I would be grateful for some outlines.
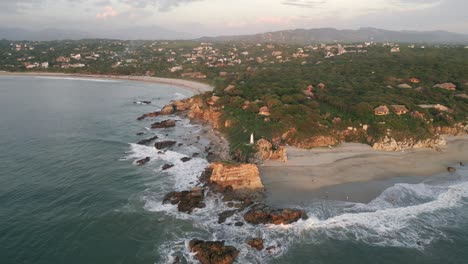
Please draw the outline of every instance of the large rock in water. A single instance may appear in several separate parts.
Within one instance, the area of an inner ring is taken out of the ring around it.
[[[293,223],[303,219],[303,220],[307,219],[307,215],[304,210],[296,209],[277,209],[273,210],[266,208],[261,209],[253,209],[247,212],[244,216],[244,220],[249,223],[254,224],[270,224],[279,225],[283,224],[285,225]]]
[[[163,204],[170,203],[177,206],[180,212],[190,213],[196,208],[203,208],[206,206],[203,202],[204,197],[204,193],[203,189],[199,188],[195,188],[190,191],[172,192],[166,195],[163,200]]]
[[[162,141],[160,142],[156,142],[154,146],[155,146],[155,148],[159,150],[174,146],[177,142],[175,141]]]
[[[143,114],[143,115],[137,118],[137,120],[139,120],[140,121],[145,119],[146,118],[152,117],[156,117],[160,115],[160,112],[153,112],[151,113]]]
[[[150,157],[145,157],[147,158],[141,159],[135,162],[139,165],[143,165],[149,162],[151,159]]]
[[[166,128],[175,127],[176,125],[176,121],[174,120],[165,120],[161,122],[157,122],[151,125],[151,128],[156,129]]]
[[[223,190],[227,189],[238,190],[250,190],[254,191],[263,190],[264,188],[259,175],[259,171],[256,165],[252,164],[241,164],[235,165],[220,163],[212,163],[210,167],[212,171],[209,180],[210,184],[216,184],[219,189]]]
[[[156,136],[146,139],[144,139],[138,142],[137,144],[142,145],[146,145],[156,140],[157,138],[158,140],[158,136]]]
[[[195,258],[203,264],[229,264],[233,263],[236,258],[239,254],[239,251],[235,247],[231,246],[226,246],[223,241],[204,241],[195,239],[189,242],[189,247],[190,251],[196,253]]]
[[[254,238],[247,240],[247,244],[253,248],[258,249],[256,250],[260,251],[264,249],[264,240],[260,238]]]

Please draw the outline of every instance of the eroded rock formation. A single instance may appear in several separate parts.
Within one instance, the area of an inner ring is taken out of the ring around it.
[[[221,163],[212,163],[210,167],[212,171],[209,179],[209,183],[214,184],[219,188],[223,190],[230,188],[234,190],[249,190],[254,191],[259,190],[263,190],[264,188],[259,175],[259,171],[256,165],[252,164],[238,164],[234,165]]]
[[[175,141],[163,141],[159,142],[156,142],[154,146],[155,146],[155,148],[159,150],[167,148],[174,146],[177,142]]]
[[[153,129],[157,129],[168,128],[175,127],[176,125],[176,121],[174,120],[163,120],[165,121],[157,122],[151,125],[152,130]]]
[[[149,144],[158,139],[158,136],[156,136],[146,139],[140,140],[137,144],[141,145],[145,145]]]
[[[189,242],[189,247],[190,251],[197,253],[194,257],[203,264],[230,264],[234,262],[236,258],[239,254],[239,251],[235,247],[231,246],[226,246],[224,241],[204,241],[195,239]]]
[[[387,136],[386,137],[374,143],[372,146],[374,149],[384,151],[399,151],[413,149],[426,148],[437,149],[442,146],[446,145],[445,139],[438,137],[430,139],[420,140],[410,139],[400,140],[398,141],[391,137]]]
[[[254,224],[270,224],[279,225],[283,224],[287,225],[298,221],[302,219],[304,220],[307,219],[307,215],[304,210],[296,209],[275,209],[263,208],[261,209],[253,209],[247,212],[244,216],[244,220],[249,223]]]
[[[177,205],[179,212],[191,213],[195,208],[203,208],[206,206],[203,202],[204,198],[204,190],[200,188],[195,188],[190,191],[172,192],[166,195],[163,200],[163,204],[167,203],[171,203],[173,205]]]
[[[257,141],[257,143],[258,157],[263,160],[279,160],[285,162],[287,161],[287,157],[286,150],[283,146],[279,146],[275,151],[273,148],[273,144],[268,141],[264,139],[261,139]]]

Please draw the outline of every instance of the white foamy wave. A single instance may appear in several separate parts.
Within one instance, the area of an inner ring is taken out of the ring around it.
[[[464,201],[468,196],[468,183],[464,182],[450,186],[443,192],[438,193],[434,200],[421,204],[395,208],[385,208],[370,212],[347,213],[322,221],[315,219],[311,219],[291,226],[298,232],[302,232],[315,231],[328,237],[341,240],[345,240],[358,241],[373,245],[384,246],[418,248],[428,244],[437,239],[442,239],[446,236],[440,229],[440,227],[447,226],[449,217],[454,216],[454,209],[466,205]],[[420,185],[416,185],[415,190],[421,189]],[[426,190],[422,194],[427,194]]]
[[[181,100],[187,98],[187,96],[180,93],[174,93],[174,96],[172,100]]]

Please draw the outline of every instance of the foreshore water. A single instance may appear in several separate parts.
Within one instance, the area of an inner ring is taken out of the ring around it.
[[[238,263],[465,263],[468,258],[468,168],[455,164],[457,171],[453,173],[443,172],[426,175],[409,174],[404,177],[418,177],[413,181],[401,181],[393,177],[362,180],[357,183],[344,182],[342,187],[330,185],[321,188],[339,188],[325,191],[339,193],[353,189],[357,192],[373,192],[372,197],[354,200],[336,196],[322,197],[324,193],[311,189],[296,196],[305,195],[306,199],[295,199],[295,194],[287,192],[291,175],[279,174],[273,177],[286,188],[273,189],[269,184],[269,178],[262,175],[268,194],[289,194],[290,202],[270,200],[274,205],[281,206],[285,204],[306,210],[310,219],[286,226],[252,226],[243,221],[241,213],[236,213],[223,224],[218,224],[217,214],[230,209],[219,196],[211,195],[206,200],[207,207],[195,210],[191,215],[178,212],[174,206],[162,204],[163,195],[171,191],[189,189],[197,185],[197,178],[208,164],[204,149],[212,145],[213,138],[210,134],[210,128],[176,116],[168,117],[178,120],[175,128],[160,130],[149,130],[150,124],[167,118],[160,117],[142,121],[135,120],[141,114],[158,110],[172,100],[190,96],[192,92],[171,85],[110,80],[0,76],[0,203],[0,256],[3,263],[171,263],[179,256],[182,263],[192,263],[194,259],[187,246],[190,239],[223,240],[239,249]],[[161,140],[176,140],[179,144],[165,152],[156,151],[153,147],[134,144],[140,140],[156,136]],[[272,250],[259,252],[246,245],[245,240],[253,236],[262,237]],[[147,157],[152,158],[148,164],[137,166],[136,160]],[[161,166],[168,163],[174,164],[174,168],[163,172]],[[193,157],[189,162],[181,162],[182,157]],[[150,105],[133,103],[139,101],[151,101]],[[375,181],[386,181],[381,188]],[[243,222],[243,227],[234,226],[235,222]],[[330,164],[338,170],[342,165]],[[413,166],[426,166],[424,162]]]

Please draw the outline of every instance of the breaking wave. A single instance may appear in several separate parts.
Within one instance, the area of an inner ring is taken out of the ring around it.
[[[191,214],[180,213],[174,205],[162,205],[163,196],[171,191],[189,190],[197,185],[199,176],[209,163],[203,158],[192,158],[188,163],[179,160],[195,152],[202,152],[203,146],[184,145],[164,152],[157,150],[153,147],[131,144],[131,150],[127,158],[135,160],[151,156],[150,168],[155,172],[154,183],[141,196],[145,210],[162,213],[183,221],[189,221],[193,228],[190,232],[175,232],[174,239],[165,243],[158,249],[161,256],[167,256],[162,263],[172,263],[176,256],[194,263],[193,254],[188,251],[188,242],[194,238],[209,240],[224,240],[227,244],[235,246],[240,252],[237,263],[263,263],[286,254],[290,247],[304,242],[318,244],[333,240],[350,241],[354,243],[363,243],[373,246],[410,248],[421,250],[435,241],[449,239],[443,229],[457,221],[459,208],[468,206],[468,170],[462,167],[457,167],[458,171],[455,175],[446,176],[439,180],[430,180],[417,184],[397,184],[383,191],[380,196],[366,204],[335,201],[317,200],[303,208],[308,214],[310,219],[284,226],[264,225],[254,226],[244,222],[243,215],[245,211],[235,213],[222,224],[218,224],[218,214],[231,209],[236,205],[225,203],[219,194],[208,193],[205,200],[206,208],[197,209]],[[259,237],[264,238],[266,250],[260,251],[252,250],[246,243],[246,238]],[[201,129],[196,125],[192,125],[186,120],[182,119],[179,124],[193,137],[197,136]],[[174,167],[166,171],[161,171],[161,165],[171,163]],[[169,139],[171,135],[159,135],[162,140]]]

